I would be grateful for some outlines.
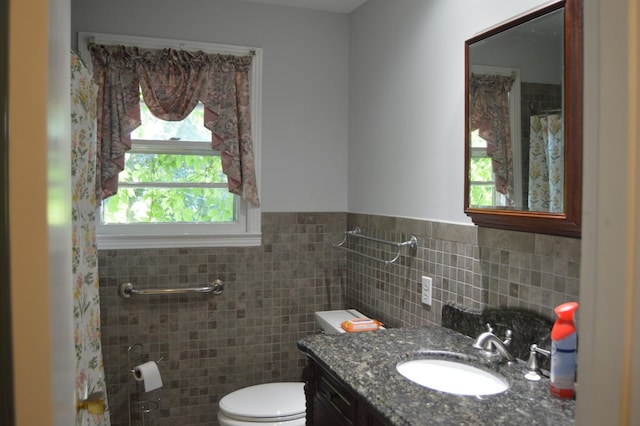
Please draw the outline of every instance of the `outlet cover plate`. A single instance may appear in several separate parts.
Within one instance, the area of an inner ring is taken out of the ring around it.
[[[422,283],[421,302],[426,305],[431,306],[432,302],[432,278],[427,276],[422,276]]]

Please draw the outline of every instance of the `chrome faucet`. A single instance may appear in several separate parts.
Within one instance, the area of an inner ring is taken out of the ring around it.
[[[516,361],[516,358],[508,350],[513,334],[511,330],[506,330],[506,338],[503,342],[494,334],[490,324],[487,324],[487,331],[480,334],[476,339],[473,345],[473,347],[482,351],[481,353],[490,361],[499,361],[504,360],[508,363],[512,363]]]

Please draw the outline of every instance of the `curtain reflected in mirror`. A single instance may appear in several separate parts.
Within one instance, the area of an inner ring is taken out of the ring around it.
[[[477,168],[472,169],[471,185],[477,188],[483,188],[482,199],[473,199],[474,205],[492,205],[509,206],[513,205],[513,156],[512,139],[510,125],[510,116],[509,97],[514,81],[514,75],[472,74],[470,78],[470,123],[471,131],[477,133],[472,141],[476,148],[482,147],[486,155],[490,160],[489,164],[484,160],[485,166],[482,171]],[[476,163],[485,159],[485,155],[474,153],[472,157],[472,162]]]
[[[528,207],[530,211],[545,211],[559,213],[564,211],[564,134],[563,117],[557,113],[547,115],[533,115],[530,119],[529,148]]]

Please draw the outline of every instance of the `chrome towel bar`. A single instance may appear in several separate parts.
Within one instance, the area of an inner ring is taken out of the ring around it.
[[[359,227],[357,227],[350,231],[346,231],[344,239],[338,244],[333,245],[334,248],[338,249],[364,257],[368,259],[389,265],[397,261],[401,254],[401,249],[404,247],[409,247],[413,249],[417,249],[417,238],[412,235],[409,240],[402,242],[395,242],[364,235]],[[360,238],[382,244],[393,246],[397,247],[397,253],[393,258],[389,260],[376,257],[361,252],[344,246],[349,236]]]
[[[124,283],[119,285],[118,290],[119,295],[124,298],[129,298],[134,295],[157,295],[170,294],[207,293],[212,293],[216,295],[222,294],[224,290],[224,284],[221,280],[217,279],[205,287],[178,288],[156,289],[135,289],[132,283]]]

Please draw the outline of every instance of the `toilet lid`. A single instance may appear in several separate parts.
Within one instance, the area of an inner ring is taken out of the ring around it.
[[[219,403],[220,410],[227,415],[238,418],[250,418],[266,420],[271,419],[286,420],[299,418],[305,415],[305,406],[304,383],[294,382],[285,382],[281,383],[271,383],[256,385],[237,390],[223,397]]]

